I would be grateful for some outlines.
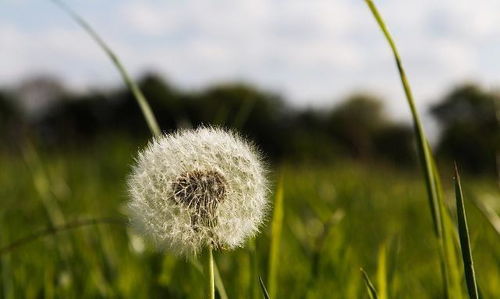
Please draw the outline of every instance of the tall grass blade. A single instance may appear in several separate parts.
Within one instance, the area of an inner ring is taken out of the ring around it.
[[[459,173],[456,164],[455,166],[455,187],[456,203],[457,213],[458,227],[464,270],[467,286],[468,291],[470,298],[474,299],[478,299],[478,291],[475,274],[472,255],[471,251],[469,233],[467,222],[462,190]]]
[[[284,178],[280,177],[277,187],[275,197],[273,216],[272,220],[271,229],[271,240],[269,257],[268,272],[268,284],[269,293],[272,298],[276,298],[277,288],[277,275],[279,263],[280,252],[280,248],[282,225],[284,215],[283,206],[283,179]]]
[[[369,278],[367,274],[363,268],[360,268],[361,273],[364,280],[367,291],[370,298],[371,299],[377,299],[379,298],[376,290],[373,284]]]
[[[425,178],[426,186],[432,215],[434,223],[434,228],[437,236],[441,237],[441,220],[438,212],[439,208],[431,163],[431,154],[429,149],[427,146],[427,142],[416,106],[414,100],[412,92],[398,51],[391,35],[387,28],[383,19],[372,0],[365,0],[384,35],[393,53],[404,91],[410,108],[417,140],[418,150],[420,156]]]
[[[153,112],[140,88],[130,76],[118,57],[90,25],[81,17],[68,6],[59,0],[51,0],[53,2],[70,16],[90,35],[108,56],[118,70],[122,78],[126,85],[131,91],[137,101],[144,116],[148,126],[153,135],[157,136],[161,134],[159,126]]]
[[[440,265],[442,270],[443,280],[446,284],[445,293],[448,298],[459,298],[463,296],[461,288],[462,281],[458,255],[456,244],[457,237],[456,230],[450,215],[447,211],[444,201],[444,194],[439,174],[433,157],[431,155],[431,164],[435,180],[434,181],[437,193],[439,208],[438,212],[442,220],[442,228],[443,234],[441,239],[439,239],[440,247],[440,254],[441,258]],[[430,149],[429,145],[426,146]]]
[[[259,281],[263,295],[265,299],[269,299],[271,298],[268,291],[267,290],[261,277],[259,275]]]
[[[412,116],[417,143],[417,148],[420,158],[421,165],[424,172],[425,183],[428,196],[430,210],[432,216],[435,234],[437,236],[440,249],[441,262],[444,280],[444,287],[447,297],[458,298],[462,296],[456,280],[458,271],[456,266],[453,261],[456,257],[452,254],[453,246],[452,230],[450,228],[450,222],[443,223],[443,218],[446,213],[443,201],[442,192],[438,191],[440,184],[439,174],[434,164],[431,151],[422,125],[408,80],[398,51],[394,41],[386,26],[384,21],[378,10],[372,0],[365,0],[391,49],[395,60],[402,84]]]

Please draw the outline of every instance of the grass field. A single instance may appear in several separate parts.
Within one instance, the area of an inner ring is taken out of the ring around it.
[[[460,212],[461,226],[457,230],[453,186],[453,171],[445,167],[440,170],[445,191],[441,197],[439,177],[396,46],[372,1],[366,0],[393,53],[412,115],[422,171],[397,170],[388,166],[344,161],[330,162],[323,165],[304,163],[270,165],[274,207],[260,235],[240,249],[232,252],[216,252],[216,284],[220,298],[262,298],[261,285],[268,288],[272,298],[463,298],[467,295],[477,299],[476,278],[481,298],[500,298],[500,244],[498,218],[499,185],[491,178],[463,178],[463,183],[468,222]],[[78,150],[40,150],[36,144],[26,144],[16,154],[0,153],[0,297],[10,298],[205,298],[207,273],[203,271],[204,258],[187,260],[154,250],[152,246],[129,229],[125,206],[127,199],[126,179],[137,151],[144,146],[118,136],[108,136],[97,142],[80,146]],[[147,101],[114,54],[85,21],[61,5],[91,35],[112,60],[136,98],[153,135],[159,135],[159,127]],[[476,276],[472,265],[462,266],[463,261],[470,262],[468,237],[471,245]],[[478,208],[483,205],[489,208],[489,214]]]
[[[439,257],[423,183],[418,173],[400,171],[378,165],[364,166],[352,162],[340,161],[331,165],[273,165],[274,188],[279,174],[283,176],[284,196],[284,216],[277,270],[277,298],[368,298],[359,268],[364,267],[378,291],[380,298],[441,298],[443,294],[439,265]],[[199,261],[189,261],[158,252],[121,222],[83,227],[40,238],[17,248],[1,256],[0,296],[4,298],[98,298],[107,297],[130,298],[203,298],[205,284]],[[23,155],[2,155],[0,177],[0,247],[48,226],[69,223],[76,220],[107,217],[126,220],[123,207],[127,197],[125,183],[136,151],[142,146],[120,138],[110,138],[82,150],[65,152],[37,152],[34,146],[25,148]],[[223,254],[217,253],[215,258],[229,298],[262,298],[257,278],[260,274],[266,282],[268,269],[270,218],[259,237],[244,248]],[[478,283],[484,298],[498,298],[500,291],[500,238],[478,209],[468,200],[466,205]],[[463,178],[466,198],[484,200],[500,197],[495,181]],[[444,179],[450,205],[454,206],[450,171]]]

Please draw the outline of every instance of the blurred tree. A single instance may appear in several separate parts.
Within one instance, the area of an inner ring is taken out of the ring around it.
[[[51,145],[68,144],[74,143],[79,144],[87,142],[97,136],[98,134],[107,132],[112,128],[110,122],[112,118],[113,112],[110,101],[105,94],[97,92],[80,95],[67,93],[60,97],[53,99],[52,103],[44,112],[42,117],[35,123],[36,130],[44,142]]]
[[[244,84],[227,84],[210,88],[196,95],[192,100],[192,119],[195,124],[211,124],[234,128],[240,130],[246,135],[250,137],[261,147],[265,149],[267,154],[274,158],[280,157],[284,155],[287,143],[286,135],[288,123],[285,119],[286,113],[286,109],[282,102],[281,98],[271,93],[265,92]]]
[[[416,151],[414,135],[414,131],[410,125],[402,124],[388,124],[375,133],[374,141],[377,157],[383,158],[385,161],[389,161],[399,166],[415,166],[416,160]]]
[[[16,144],[18,140],[22,138],[23,133],[25,125],[23,116],[21,110],[18,106],[12,93],[8,91],[4,90],[0,90],[0,141],[0,147],[5,148],[12,147],[12,145]]]
[[[326,126],[333,138],[343,146],[345,152],[356,158],[370,158],[374,152],[374,137],[377,131],[381,129],[386,123],[386,119],[383,113],[383,106],[379,99],[372,96],[364,94],[359,94],[351,97],[345,102],[333,109],[328,118]]]
[[[149,73],[142,78],[140,82],[140,87],[146,97],[150,103],[151,107],[155,114],[162,130],[171,130],[176,128],[190,126],[190,122],[188,117],[186,114],[186,99],[173,87],[165,81],[157,74]]]
[[[322,163],[332,160],[339,154],[338,144],[331,138],[326,129],[326,119],[324,111],[318,110],[308,109],[304,111],[295,111],[290,118],[290,137],[288,141],[286,156],[290,160],[297,160],[301,161],[305,160]]]
[[[442,132],[438,147],[438,153],[450,160],[454,160],[466,170],[475,173],[494,173],[496,169],[496,156],[500,149],[500,128],[497,116],[497,110],[500,104],[500,98],[498,94],[488,92],[473,84],[469,84],[458,87],[453,90],[444,98],[442,102],[434,106],[431,111],[442,126]]]
[[[14,120],[18,119],[20,115],[19,108],[15,104],[10,93],[4,90],[0,90],[0,131],[5,131],[7,126]]]
[[[49,75],[35,75],[21,82],[15,91],[16,99],[25,111],[28,117],[37,119],[45,110],[50,108],[54,101],[64,96],[66,92],[66,88],[62,82],[56,77]]]

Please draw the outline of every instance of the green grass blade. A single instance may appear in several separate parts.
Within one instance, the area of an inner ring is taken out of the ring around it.
[[[22,153],[26,164],[30,170],[32,177],[34,187],[39,196],[48,216],[49,221],[53,226],[64,223],[66,222],[64,214],[56,199],[52,194],[51,189],[52,187],[50,178],[45,168],[35,147],[31,143],[27,143],[22,149]]]
[[[1,288],[0,295],[3,298],[10,299],[14,298],[13,277],[13,273],[11,265],[11,261],[10,256],[4,256],[0,255],[0,270],[1,280],[0,284]],[[7,237],[5,232],[2,231],[2,234],[0,240]]]
[[[259,270],[259,258],[256,239],[253,239],[249,241],[249,246],[248,244],[250,258],[251,262],[251,269],[248,270],[251,272],[250,278],[251,276],[251,287],[252,295],[250,298],[256,299],[257,298],[261,298],[260,294],[261,294],[260,288],[258,280],[260,271]]]
[[[428,196],[430,210],[432,216],[435,234],[437,236],[440,249],[441,262],[444,280],[444,287],[447,297],[460,298],[461,294],[456,278],[458,273],[457,266],[454,262],[455,257],[454,254],[452,233],[451,224],[448,220],[443,224],[443,217],[449,218],[444,207],[442,191],[438,190],[441,184],[438,172],[432,157],[432,153],[427,141],[408,80],[398,51],[394,41],[375,5],[372,0],[365,0],[390,47],[394,57],[413,120],[417,143],[417,149],[424,174],[425,183]]]
[[[383,19],[372,0],[365,0],[384,35],[391,49],[394,56],[401,81],[411,112],[414,124],[414,127],[417,138],[418,151],[420,156],[422,165],[424,172],[427,190],[432,215],[434,223],[434,228],[437,236],[441,238],[441,219],[439,218],[437,197],[431,163],[431,153],[428,147],[426,138],[414,100],[412,92],[398,51],[394,41],[383,20]]]
[[[465,209],[464,205],[463,194],[461,185],[460,178],[457,167],[455,165],[455,186],[456,204],[457,212],[458,228],[464,269],[467,286],[468,291],[470,298],[477,299],[478,297],[478,291],[475,274],[472,255],[468,228]]]
[[[431,155],[431,164],[433,172],[435,185],[438,201],[438,212],[442,220],[442,238],[439,239],[440,247],[440,254],[441,260],[440,264],[442,271],[443,281],[445,284],[445,293],[447,298],[461,298],[463,294],[461,288],[462,283],[460,267],[459,266],[458,254],[455,241],[457,237],[454,225],[450,215],[447,211],[447,209],[444,203],[444,194],[439,174],[433,157]],[[426,146],[430,149],[429,145]]]
[[[214,265],[213,263],[214,268],[215,278],[215,286],[219,295],[220,299],[228,299],[227,293],[224,286],[217,264],[214,259]]]
[[[377,299],[379,298],[376,290],[373,284],[366,273],[363,268],[360,268],[361,273],[364,280],[367,291],[370,298],[371,299]]]
[[[269,299],[271,298],[267,290],[261,277],[259,275],[259,281],[263,295],[265,299]]]
[[[378,257],[377,275],[376,273],[377,281],[377,287],[380,299],[386,299],[388,298],[387,291],[387,247],[386,243],[383,243],[379,250]]]
[[[89,24],[81,17],[64,3],[57,0],[52,0],[53,2],[70,16],[91,36],[111,60],[119,72],[126,85],[131,91],[137,101],[144,116],[148,126],[153,135],[157,136],[161,134],[159,126],[153,112],[150,107],[144,95],[138,86],[128,73],[116,54],[112,50]]]
[[[500,216],[496,213],[494,208],[486,201],[482,200],[479,198],[473,198],[472,202],[478,209],[487,221],[489,224],[497,234],[499,237],[500,235]]]
[[[282,226],[284,214],[283,205],[283,180],[282,176],[279,180],[276,191],[275,198],[273,216],[271,226],[271,240],[269,257],[268,272],[268,285],[269,293],[273,299],[276,297],[277,289],[277,275],[279,262],[280,252],[280,247]]]

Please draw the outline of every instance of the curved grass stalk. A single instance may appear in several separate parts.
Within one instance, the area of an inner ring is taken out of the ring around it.
[[[129,88],[140,107],[151,133],[156,136],[160,135],[161,131],[155,116],[148,102],[139,87],[131,77],[121,62],[118,57],[90,25],[81,17],[68,6],[59,0],[51,0],[54,3],[64,11],[78,23],[94,40],[107,55],[120,73],[125,84]]]
[[[438,240],[440,251],[442,274],[444,282],[445,295],[449,298],[462,298],[460,287],[459,272],[456,262],[456,256],[453,241],[453,227],[450,227],[451,222],[444,206],[443,197],[440,185],[441,185],[438,171],[433,159],[430,147],[427,140],[418,112],[410,86],[398,51],[394,41],[381,15],[372,0],[365,0],[384,36],[390,47],[396,63],[400,78],[404,91],[412,116],[417,143],[417,149],[424,174],[425,183],[428,196],[430,211],[432,216],[435,234]]]
[[[394,41],[383,20],[383,19],[372,0],[365,0],[377,22],[392,51],[397,67],[408,105],[409,105],[413,121],[415,133],[417,138],[418,151],[420,156],[425,178],[430,207],[434,223],[434,228],[437,235],[440,239],[442,234],[441,223],[441,218],[438,212],[439,208],[437,194],[431,162],[431,153],[429,148],[427,145],[427,141],[414,99],[400,56]]]
[[[70,8],[62,2],[58,0],[52,0],[55,4],[72,17],[96,42],[102,50],[106,53],[120,73],[123,80],[132,93],[140,107],[152,135],[157,136],[161,135],[161,131],[155,116],[147,100],[139,87],[131,77],[117,56],[112,50],[97,33],[86,21]],[[215,267],[215,277],[210,278],[215,281],[215,285],[222,299],[227,298],[227,294],[226,292],[216,264],[214,263],[212,258],[212,276],[214,272],[213,270]]]

